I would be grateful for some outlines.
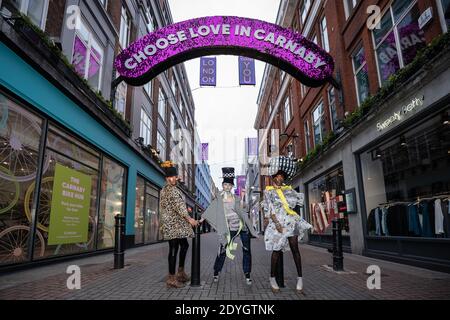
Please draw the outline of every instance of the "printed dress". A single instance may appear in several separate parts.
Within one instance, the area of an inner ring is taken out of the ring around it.
[[[302,193],[298,193],[289,186],[283,186],[278,190],[273,187],[267,187],[264,193],[264,197],[262,205],[264,214],[265,217],[269,219],[269,223],[265,231],[264,236],[266,250],[271,251],[288,251],[289,249],[288,237],[295,235],[300,235],[300,239],[303,238],[304,232],[313,227],[312,226],[292,210],[298,205],[303,206],[304,202],[304,196]],[[279,233],[276,229],[275,223],[270,216],[273,212],[283,228],[283,232]],[[281,198],[279,193],[283,193]]]

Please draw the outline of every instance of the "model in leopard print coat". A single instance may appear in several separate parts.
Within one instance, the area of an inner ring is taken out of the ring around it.
[[[160,197],[160,219],[162,235],[164,240],[169,240],[179,238],[195,237],[191,224],[185,219],[189,215],[186,206],[185,198],[181,191],[175,186],[168,184],[161,190]]]

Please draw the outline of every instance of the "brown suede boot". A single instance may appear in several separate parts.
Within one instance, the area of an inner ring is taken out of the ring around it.
[[[180,288],[184,287],[184,284],[178,281],[176,275],[171,275],[169,274],[167,278],[166,284],[168,288],[172,287],[173,288]]]
[[[184,268],[178,268],[178,272],[176,276],[176,277],[178,281],[184,283],[189,281],[190,279],[190,277],[184,272]]]

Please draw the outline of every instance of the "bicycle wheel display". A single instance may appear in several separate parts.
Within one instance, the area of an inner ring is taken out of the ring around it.
[[[0,177],[0,214],[8,212],[15,206],[18,201],[19,197],[19,183],[14,180],[7,180]],[[0,166],[0,172],[3,172],[5,174],[11,174],[8,170]]]
[[[11,262],[15,263],[22,262],[28,260],[27,254],[28,250],[27,246],[30,233],[30,227],[22,225],[16,225],[8,228],[0,232],[0,263]],[[35,250],[40,257],[44,256],[45,248],[45,242],[43,237],[41,233],[36,229]]]
[[[39,157],[38,153],[41,133],[40,119],[27,112],[10,102],[6,108],[0,108],[2,114],[1,121],[2,127],[0,129],[0,165],[8,169],[9,174],[0,171],[0,178],[13,181],[23,182],[35,179]],[[47,169],[49,164],[48,159],[44,159],[44,173]]]
[[[53,177],[46,177],[42,179],[41,186],[39,204],[38,223],[37,227],[44,232],[48,232],[48,229],[50,220],[51,202],[52,198],[53,182]],[[31,211],[32,201],[36,183],[34,181],[28,188],[25,195],[24,208],[27,218],[31,223]]]

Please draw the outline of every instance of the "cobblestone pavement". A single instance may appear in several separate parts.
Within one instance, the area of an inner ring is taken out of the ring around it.
[[[412,299],[450,299],[450,274],[442,273],[355,255],[344,254],[345,273],[339,274],[326,267],[332,263],[331,254],[324,249],[302,244],[300,248],[303,262],[304,296],[295,292],[296,276],[295,267],[290,251],[284,254],[285,286],[277,295],[271,292],[268,280],[270,264],[270,253],[265,250],[262,238],[252,240],[252,250],[253,268],[252,272],[253,284],[249,286],[245,284],[242,268],[242,256],[240,244],[234,261],[227,259],[218,284],[212,281],[212,270],[218,242],[215,233],[201,235],[201,287],[186,286],[180,289],[166,288],[164,280],[167,272],[168,244],[162,243],[131,249],[126,252],[125,269],[113,270],[112,254],[97,256],[6,274],[0,276],[0,300],[21,299],[30,299],[101,300],[105,299],[134,300],[147,299],[158,300],[290,300],[309,299],[313,300],[334,299],[366,300],[391,299],[399,300]],[[81,269],[81,290],[69,290],[65,284],[69,276],[66,272],[67,265],[79,265]],[[381,289],[368,290],[366,281],[370,275],[366,273],[368,265],[378,265],[381,270]],[[190,271],[192,243],[186,261],[187,270]]]

